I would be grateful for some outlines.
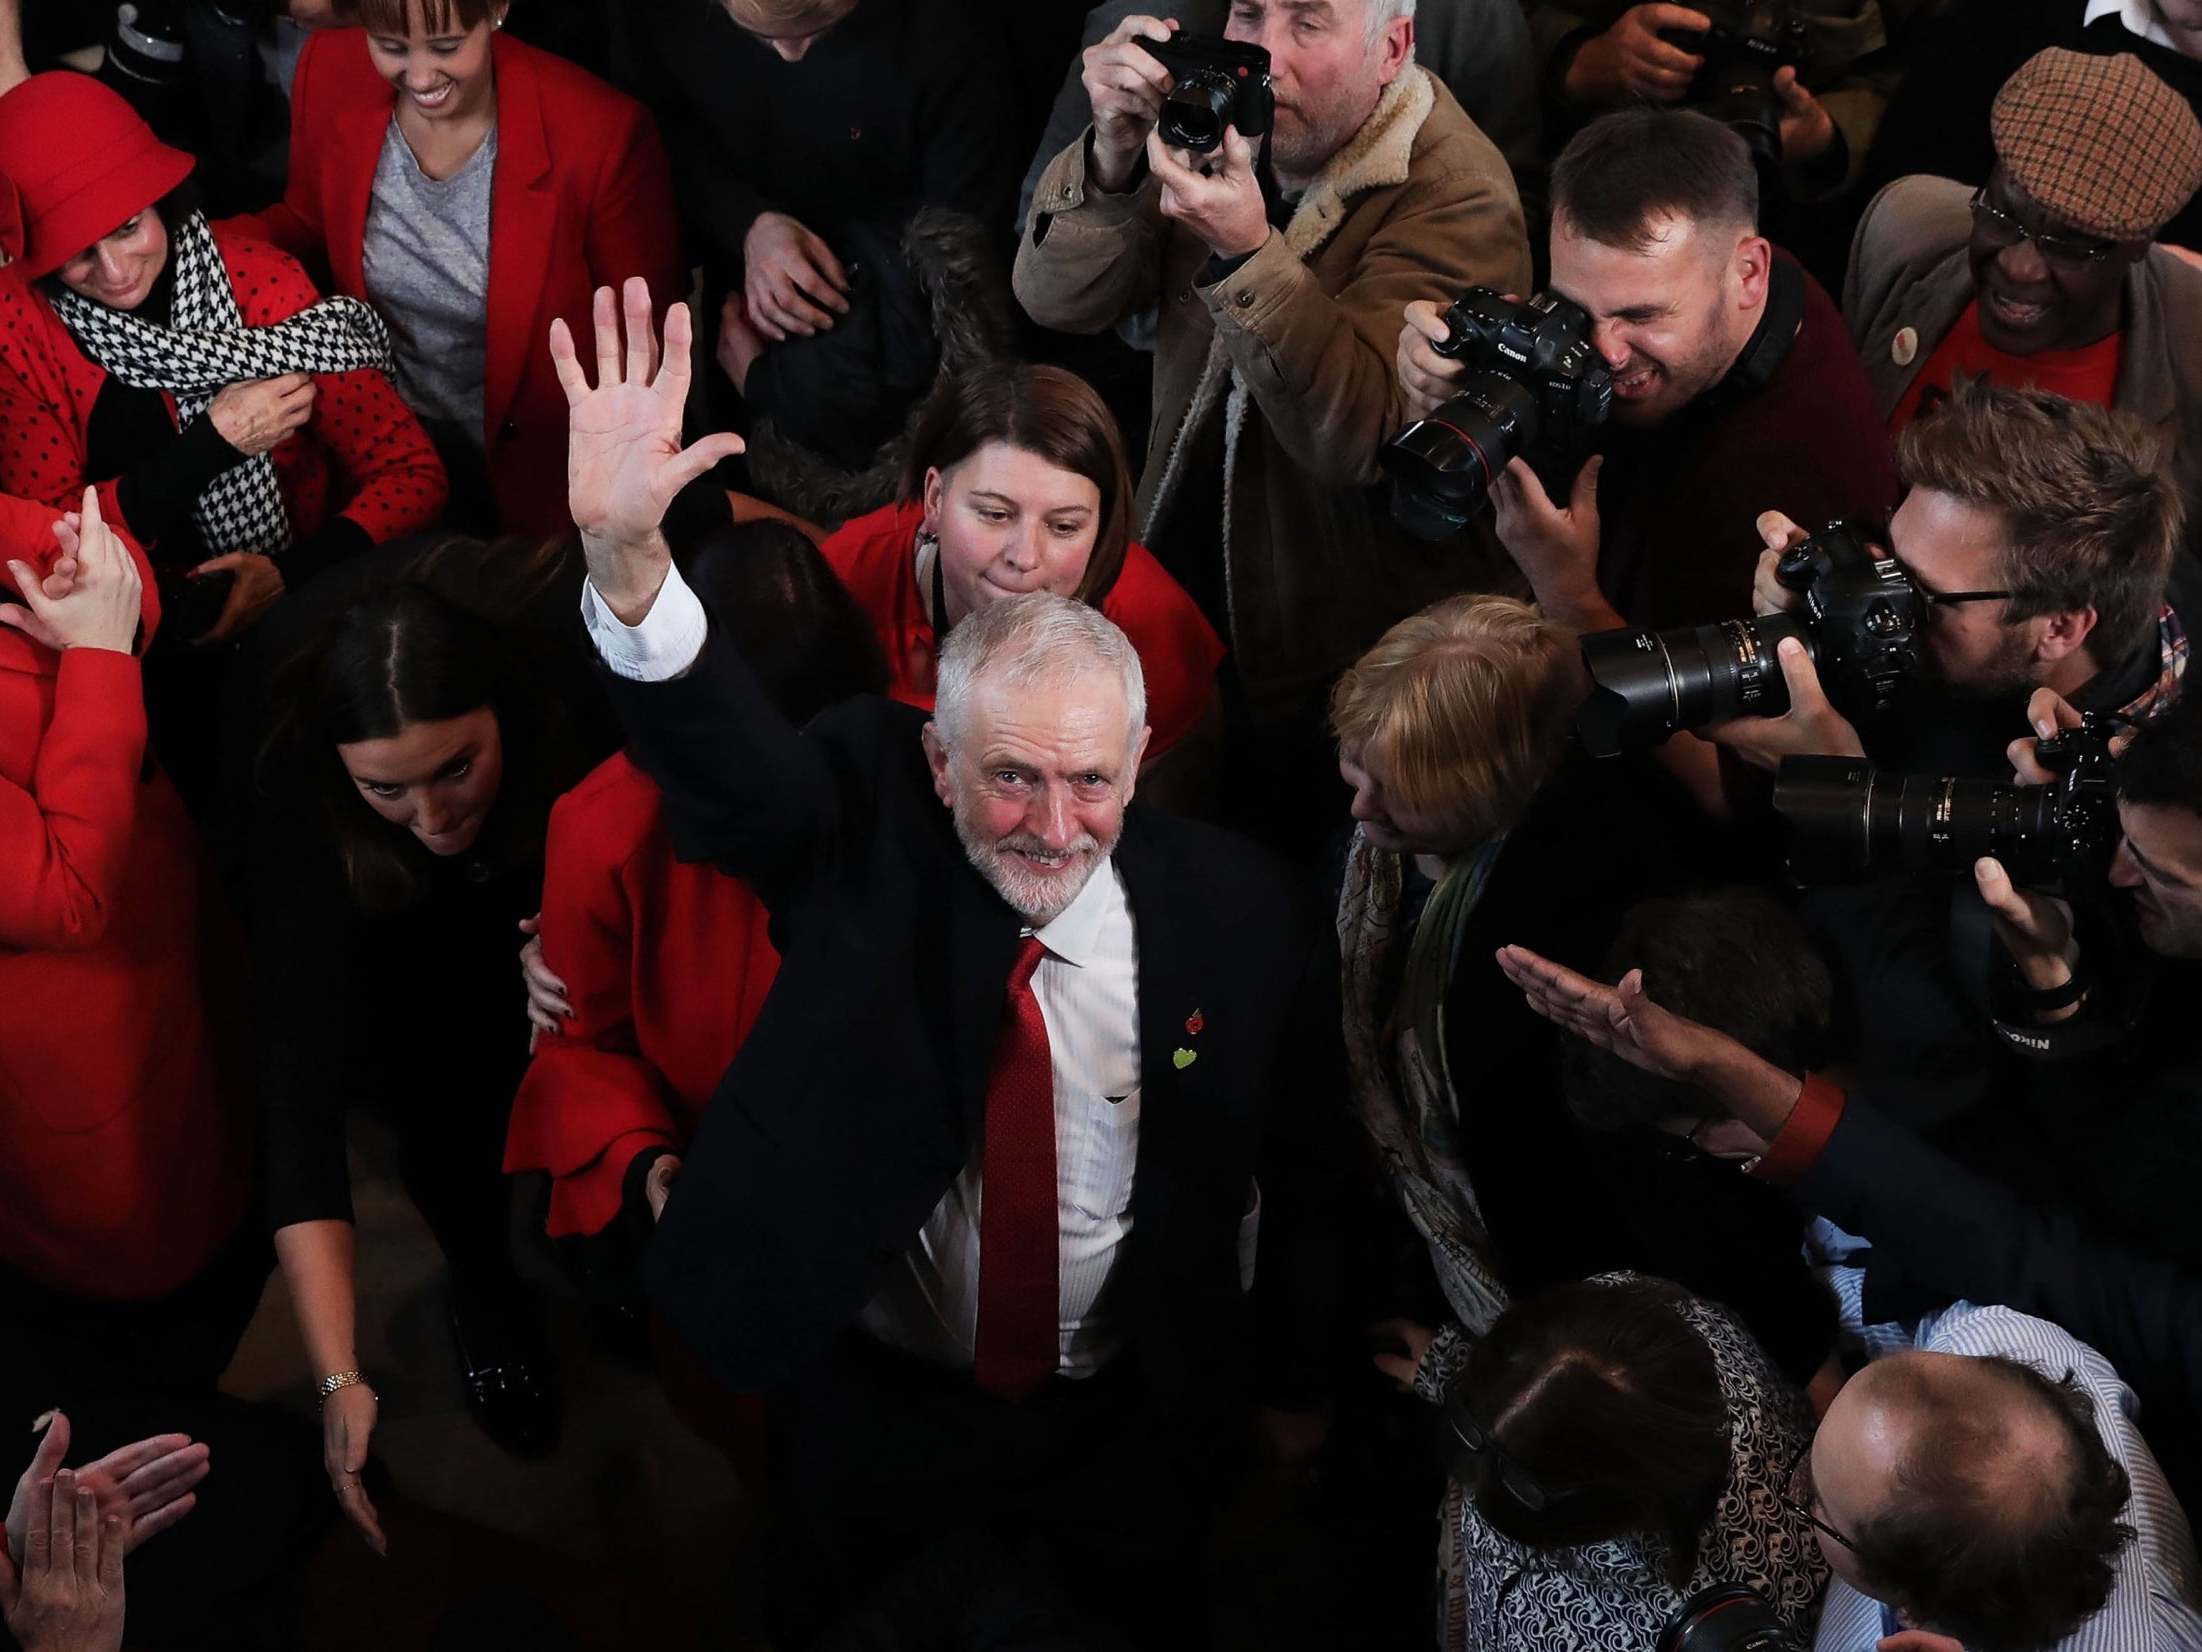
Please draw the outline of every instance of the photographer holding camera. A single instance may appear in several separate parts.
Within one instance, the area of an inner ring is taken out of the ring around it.
[[[2202,1621],[2185,1594],[2196,1563],[2189,1528],[2135,1419],[2135,1398],[2108,1359],[2060,1327],[2004,1307],[1958,1302],[1939,1312],[1902,1311],[1910,1325],[1885,1324],[1894,1305],[1883,1270],[1914,1259],[1875,1221],[1865,1271],[1833,1270],[1848,1326],[1863,1338],[1872,1360],[1839,1390],[1779,1494],[1808,1515],[1833,1578],[1813,1643],[1822,1652],[1869,1652],[1909,1629],[1919,1637],[1898,1644],[1966,1649],[2158,1647],[2196,1644]],[[1647,997],[1639,971],[1608,987],[1510,946],[1499,962],[1539,1014],[1658,1077],[1690,1085],[1756,1141],[1746,1172],[1797,1190],[1809,1207],[1827,1208],[1814,1185],[1816,1161],[1841,1161],[1850,1183],[1871,1188],[1880,1164],[1870,1155],[1835,1145],[1857,1123],[1861,1137],[1884,1147],[1892,1134],[1819,1075],[1799,1079],[1735,1040],[1666,1011]],[[1994,1267],[2006,1230],[1980,1223],[1977,1207],[1955,1219],[1914,1223],[1962,1238],[1963,1249],[1932,1256],[1943,1280]],[[1943,1183],[1919,1172],[1934,1165],[1932,1153],[1908,1143],[1902,1205],[1931,1210],[1947,1195],[1976,1206],[1975,1183],[1954,1170]],[[1884,1209],[1894,1202],[1862,1193],[1834,1206]],[[2150,1406],[2150,1427],[2180,1417]]]
[[[1233,650],[1224,681],[1228,795],[1243,822],[1273,840],[1312,850],[1336,821],[1323,702],[1336,673],[1395,621],[1459,589],[1488,588],[1497,559],[1462,546],[1435,554],[1394,526],[1376,489],[1378,448],[1406,419],[1388,356],[1402,306],[1480,283],[1525,288],[1530,263],[1517,194],[1503,158],[1435,78],[1414,63],[1413,0],[1333,0],[1322,6],[1239,0],[1222,42],[1191,42],[1157,17],[1131,17],[1083,58],[1094,123],[1043,174],[1015,266],[1015,292],[1035,322],[1066,331],[1099,332],[1159,302],[1152,445],[1138,492],[1134,530],[1196,598]],[[1275,188],[1266,189],[1256,158],[1265,140]],[[1163,133],[1213,147],[1170,147]]]
[[[1498,535],[1550,617],[1581,630],[1698,622],[1739,613],[1753,550],[1750,531],[1767,478],[1780,477],[1810,522],[1885,510],[1897,497],[1888,441],[1833,303],[1800,267],[1758,233],[1759,183],[1743,139],[1701,113],[1636,109],[1597,119],[1568,144],[1553,172],[1552,289],[1588,315],[1590,342],[1612,375],[1612,412],[1599,455],[1582,466],[1565,496],[1553,495],[1518,458],[1492,486]],[[1409,304],[1396,358],[1405,398],[1417,418],[1440,407],[1467,373],[1439,349],[1448,335],[1441,305]]]
[[[2026,723],[2024,701],[2036,688],[2051,688],[2078,709],[2143,722],[2175,697],[2187,657],[2186,622],[2202,605],[2202,571],[2176,553],[2184,514],[2176,488],[2163,471],[2159,438],[2136,417],[2038,390],[2004,388],[1977,378],[1961,384],[1937,414],[1907,426],[1898,442],[1898,471],[1907,495],[1889,522],[1885,548],[1926,605],[1920,654],[1924,689],[1909,714],[1874,727],[1872,757],[1890,766],[1984,777],[2001,776],[2007,742]],[[1790,708],[1784,715],[1716,723],[1705,735],[1765,769],[1794,754],[1868,755],[1845,708],[1832,703],[1802,645],[1788,643],[1779,652]],[[1782,548],[1806,537],[1790,518],[1771,512],[1759,524],[1767,540],[1752,596],[1759,615],[1800,612],[1805,598],[1776,575]]]
[[[1990,120],[1996,165],[1978,190],[1944,177],[1912,176],[1891,183],[1874,197],[1858,228],[1844,291],[1844,313],[1865,362],[1876,403],[1895,432],[1941,404],[1964,375],[1981,374],[2000,384],[2041,388],[2130,413],[2165,436],[2166,453],[2191,512],[2202,499],[2202,347],[2192,320],[2202,312],[2202,270],[2154,240],[2202,186],[2202,125],[2186,100],[2132,55],[2092,56],[2052,47],[2026,61],[1997,94]]]

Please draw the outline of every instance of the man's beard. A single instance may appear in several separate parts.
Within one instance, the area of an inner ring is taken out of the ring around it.
[[[1032,835],[1020,832],[996,841],[981,837],[959,804],[952,812],[956,832],[971,864],[1012,908],[1036,927],[1044,926],[1068,908],[1082,891],[1095,869],[1114,849],[1117,833],[1105,843],[1086,831],[1065,850],[1062,870],[1046,876],[1013,860],[1012,851],[1046,855],[1054,853]]]
[[[1975,704],[1998,701],[2023,693],[2028,693],[2036,686],[2031,639],[2022,631],[2013,629],[2000,640],[1996,649],[1968,680],[1961,683],[1953,681],[1938,666],[1934,673],[1944,690],[1957,700]]]

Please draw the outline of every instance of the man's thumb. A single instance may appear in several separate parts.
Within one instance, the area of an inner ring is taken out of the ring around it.
[[[1596,508],[1598,480],[1604,461],[1604,455],[1598,455],[1591,458],[1579,472],[1572,490],[1570,505],[1573,510]]]
[[[1825,698],[1809,653],[1801,640],[1792,637],[1783,639],[1778,645],[1777,656],[1787,687],[1792,712],[1807,708],[1816,709],[1825,704]]]

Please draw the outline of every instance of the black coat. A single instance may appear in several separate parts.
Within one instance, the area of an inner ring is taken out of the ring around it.
[[[715,626],[694,670],[673,682],[612,685],[633,756],[659,781],[678,852],[719,862],[765,900],[783,964],[772,995],[709,1108],[644,1266],[649,1293],[726,1384],[756,1390],[786,1380],[857,1318],[980,1143],[985,1085],[1022,922],[967,861],[922,755],[919,712],[868,698],[836,708],[799,736],[767,706],[739,653]],[[1341,1120],[1334,949],[1292,873],[1236,837],[1131,807],[1116,854],[1138,936],[1143,1091],[1131,1230],[1109,1296],[1156,1393],[1179,1395],[1217,1378],[1258,1381],[1272,1401],[1314,1397],[1332,1336],[1327,1177],[1343,1157],[1328,1145]],[[1237,1233],[1257,1164],[1264,1196],[1253,1346],[1237,1266]]]

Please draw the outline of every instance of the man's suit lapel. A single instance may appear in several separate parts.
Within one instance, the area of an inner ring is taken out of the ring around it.
[[[995,1046],[1000,1036],[1007,982],[1020,943],[1021,922],[988,883],[966,864],[951,835],[950,846],[957,851],[947,873],[947,951],[946,1000],[955,1065],[952,1077],[964,1139],[975,1145],[982,1137],[985,1094]]]
[[[1136,1256],[1161,1230],[1189,1089],[1205,1080],[1199,1065],[1200,1038],[1187,1030],[1188,1019],[1200,1010],[1201,960],[1194,935],[1189,930],[1167,852],[1144,829],[1144,818],[1135,811],[1129,815],[1115,857],[1124,882],[1137,945],[1142,1087],[1130,1243]],[[1194,1060],[1179,1067],[1179,1050],[1189,1051]]]

